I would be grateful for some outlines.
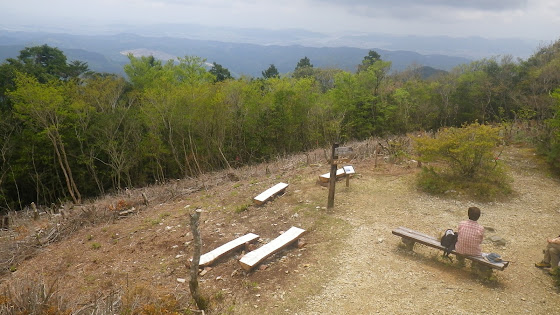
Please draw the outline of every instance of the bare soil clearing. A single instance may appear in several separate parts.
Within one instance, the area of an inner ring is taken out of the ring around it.
[[[415,164],[396,165],[382,162],[376,168],[372,158],[360,158],[352,163],[358,173],[346,188],[343,181],[338,182],[334,210],[326,210],[327,189],[317,184],[318,176],[328,171],[328,164],[311,164],[309,154],[262,166],[208,175],[204,178],[206,189],[191,189],[201,183],[193,180],[168,184],[164,187],[133,190],[131,197],[113,196],[98,201],[95,208],[102,209],[122,198],[140,199],[143,191],[150,199],[159,201],[124,219],[80,230],[68,239],[51,245],[18,266],[16,271],[2,278],[2,286],[39,276],[46,279],[57,279],[59,294],[77,308],[114,294],[123,296],[123,301],[130,305],[171,294],[188,302],[188,269],[185,264],[192,251],[192,237],[188,225],[188,213],[198,205],[204,210],[200,225],[203,242],[203,253],[250,231],[261,236],[261,244],[266,243],[294,225],[307,230],[304,248],[292,246],[268,259],[251,272],[243,271],[237,261],[240,253],[218,260],[201,278],[200,288],[211,298],[211,313],[252,314],[363,314],[380,313],[403,314],[554,314],[560,307],[560,294],[547,274],[532,265],[542,258],[545,238],[559,234],[560,218],[559,181],[547,176],[545,167],[528,148],[508,147],[502,156],[510,167],[515,194],[506,200],[484,203],[458,198],[439,198],[416,191],[414,184]],[[417,244],[412,254],[399,247],[400,239],[390,233],[393,228],[403,226],[436,236],[447,228],[456,228],[458,222],[465,219],[468,206],[479,206],[483,212],[479,223],[490,228],[486,236],[498,235],[507,241],[506,246],[497,246],[487,240],[483,245],[483,251],[498,253],[513,263],[504,271],[494,271],[496,280],[484,282],[468,270],[442,260],[438,251]],[[261,207],[252,206],[251,198],[278,182],[291,184],[285,194]],[[159,198],[169,193],[174,198]]]

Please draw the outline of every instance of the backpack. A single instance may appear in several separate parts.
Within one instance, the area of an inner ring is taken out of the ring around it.
[[[455,249],[455,245],[457,241],[458,237],[458,233],[456,233],[451,229],[447,229],[442,237],[440,241],[440,244],[445,248],[443,256],[448,258],[452,260],[449,256],[450,253]]]

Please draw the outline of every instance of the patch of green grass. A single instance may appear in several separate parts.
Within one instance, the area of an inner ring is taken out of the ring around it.
[[[225,298],[223,291],[219,291],[214,294],[214,300],[218,302],[222,302]]]
[[[97,250],[101,248],[101,244],[96,242],[95,242],[91,244],[91,247],[93,250]]]
[[[234,213],[241,213],[248,210],[251,205],[251,203],[245,203],[247,204],[243,204],[236,207],[234,211],[236,212]]]
[[[243,285],[248,289],[256,290],[260,289],[260,288],[257,282],[247,280],[243,282]]]
[[[155,218],[151,219],[146,219],[145,223],[146,222],[149,225],[153,226],[158,225],[161,223],[161,219],[159,218]]]

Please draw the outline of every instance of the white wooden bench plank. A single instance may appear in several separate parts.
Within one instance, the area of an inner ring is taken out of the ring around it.
[[[288,186],[288,184],[284,183],[279,183],[266,190],[254,198],[254,202],[259,205],[263,204],[271,198],[285,190]]]
[[[330,172],[319,176],[320,181],[324,182],[328,182],[330,178]],[[343,168],[339,168],[341,169],[337,169],[336,174],[336,178],[339,178],[345,175],[345,172]]]
[[[277,252],[290,244],[295,241],[305,233],[306,231],[303,229],[295,227],[291,227],[291,228],[270,242],[253,251],[250,252],[243,256],[239,261],[241,265],[245,270],[249,270],[264,260],[271,255]]]
[[[442,250],[445,249],[437,238],[426,234],[403,227],[400,227],[392,231],[393,234],[405,238],[409,239],[413,241]],[[481,256],[474,256],[459,254],[453,250],[451,253],[452,254],[472,260],[484,265],[495,269],[504,270],[508,266],[509,262],[493,263],[485,259]]]
[[[222,245],[215,249],[205,254],[200,257],[199,265],[204,266],[212,264],[215,260],[237,249],[242,246],[246,243],[249,243],[259,238],[259,236],[253,233],[249,233],[245,235],[237,238],[227,243]]]

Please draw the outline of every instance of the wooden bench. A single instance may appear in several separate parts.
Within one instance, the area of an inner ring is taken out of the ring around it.
[[[263,192],[254,198],[254,203],[258,205],[262,205],[271,199],[280,194],[284,193],[285,189],[289,186],[285,183],[279,183]]]
[[[221,257],[233,251],[234,251],[248,243],[252,242],[258,239],[259,237],[257,234],[249,233],[245,235],[237,238],[227,243],[222,245],[215,249],[205,254],[200,257],[199,266],[206,266],[212,264],[216,260]]]
[[[354,168],[351,166],[344,166],[343,168],[337,169],[336,174],[336,178],[339,179],[345,176],[348,176],[355,173]],[[320,182],[324,183],[328,183],[330,178],[330,173],[331,172],[320,175],[319,178]]]
[[[270,242],[253,251],[249,252],[240,259],[239,262],[243,269],[248,271],[270,256],[291,244],[304,234],[306,231],[300,228],[295,227],[291,227],[291,228]]]
[[[445,248],[441,245],[439,240],[435,237],[419,232],[404,227],[400,227],[393,230],[392,234],[402,237],[402,242],[406,245],[407,249],[412,250],[415,243],[419,243],[441,250],[445,250]],[[504,270],[508,266],[509,262],[505,261],[497,263],[493,263],[480,256],[473,256],[460,254],[452,250],[451,254],[453,254],[460,258],[466,258],[478,265],[479,269],[483,275],[487,276],[491,275],[492,269]]]
[[[320,175],[319,178],[320,182],[327,183],[329,182],[330,177],[330,173],[331,172]],[[345,174],[344,169],[340,168],[341,169],[337,169],[336,174],[336,178],[338,179],[344,176],[345,176]]]

